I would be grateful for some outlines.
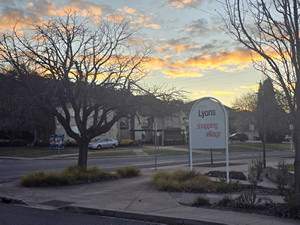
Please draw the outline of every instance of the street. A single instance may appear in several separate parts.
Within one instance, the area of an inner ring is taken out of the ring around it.
[[[77,159],[69,159],[29,160],[0,159],[0,183],[5,181],[19,179],[22,175],[40,171],[51,171],[58,172],[70,165],[77,165]],[[90,167],[95,166],[101,169],[109,170],[127,166],[134,166],[140,168],[155,168],[155,163],[154,156],[139,156],[137,157],[120,157],[94,158],[88,159],[88,166]],[[189,162],[188,155],[169,155],[165,156],[157,156],[157,168],[159,169],[167,166],[186,165],[188,168]],[[267,159],[272,158],[293,157],[295,153],[291,151],[267,151]],[[193,154],[193,166],[202,163],[210,163],[210,154],[208,153]],[[246,159],[251,159],[253,156],[251,151],[247,152],[233,152],[229,154],[229,160]],[[215,152],[213,154],[214,162],[226,161],[225,153]],[[255,157],[258,157],[262,153],[255,152]]]
[[[154,225],[158,223],[152,223],[132,220],[116,218],[98,216],[94,215],[78,214],[58,211],[50,210],[46,210],[15,205],[2,203],[0,201],[0,211],[1,225],[69,225],[67,224],[76,225]]]

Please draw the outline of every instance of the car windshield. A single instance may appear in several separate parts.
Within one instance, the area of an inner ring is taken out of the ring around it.
[[[95,139],[90,142],[98,142],[102,140],[100,139]]]

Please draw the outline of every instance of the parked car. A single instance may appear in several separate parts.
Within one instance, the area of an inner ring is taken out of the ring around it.
[[[119,146],[119,142],[117,140],[110,138],[105,138],[101,139],[97,139],[93,141],[90,142],[88,146],[89,149],[95,149],[110,148],[114,148],[118,146]]]
[[[284,139],[286,142],[290,142],[294,140],[293,139],[291,135],[286,135]]]
[[[243,133],[235,133],[231,135],[230,134],[229,141],[233,142],[231,141],[239,141],[243,142],[247,140],[248,140],[248,135]]]

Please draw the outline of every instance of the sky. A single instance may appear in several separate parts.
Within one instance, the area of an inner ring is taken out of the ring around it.
[[[102,0],[87,0],[83,1],[69,0],[35,0],[31,1],[21,0],[0,0],[0,33],[4,32],[12,28],[18,19],[20,27],[25,27],[34,22],[40,21],[46,16],[62,15],[64,10],[71,8],[77,10],[82,15],[89,15],[94,17],[108,18],[113,15],[122,15],[131,20],[132,25],[141,27],[138,34],[153,43],[153,50],[151,56],[151,73],[142,81],[148,85],[165,85],[187,91],[187,96],[191,101],[204,97],[214,97],[227,106],[231,106],[233,101],[244,93],[257,90],[259,82],[263,79],[263,75],[252,67],[251,55],[248,50],[232,39],[226,34],[221,15],[225,15],[221,0]]]

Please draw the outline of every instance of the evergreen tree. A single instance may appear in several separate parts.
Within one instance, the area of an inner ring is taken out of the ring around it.
[[[280,106],[276,100],[275,95],[274,88],[272,82],[270,78],[268,78],[261,84],[260,82],[260,86],[258,94],[257,111],[257,117],[259,134],[261,139],[263,139],[263,122],[265,122],[266,142],[281,142],[284,138],[285,135],[288,131],[288,116],[284,109]]]

